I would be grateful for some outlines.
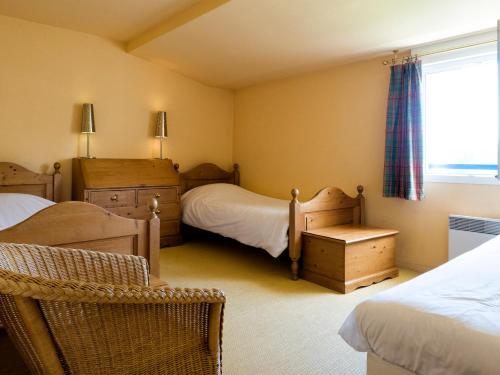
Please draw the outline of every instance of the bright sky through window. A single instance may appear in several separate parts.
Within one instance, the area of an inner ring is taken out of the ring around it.
[[[498,124],[497,115],[497,71],[496,54],[489,53],[450,61],[442,61],[424,66],[424,107],[425,129],[425,153],[427,168],[427,173],[442,175],[497,175],[497,167]]]

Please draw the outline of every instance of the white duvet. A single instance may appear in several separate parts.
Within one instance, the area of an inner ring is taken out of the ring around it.
[[[500,374],[500,237],[496,237],[475,249],[445,264],[414,279],[382,293],[358,305],[343,324],[339,333],[354,349],[366,352],[370,351],[389,362],[420,374]]]
[[[0,230],[3,230],[19,223],[27,219],[39,211],[54,204],[55,203],[37,196],[27,194],[7,193],[0,193]]]
[[[289,202],[256,194],[235,185],[219,183],[200,186],[190,190],[182,195],[182,220],[186,224],[231,238],[248,245],[264,249],[273,257],[277,257],[288,247]]]

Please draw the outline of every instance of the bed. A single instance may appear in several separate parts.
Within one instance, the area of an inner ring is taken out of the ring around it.
[[[373,297],[358,305],[345,321],[339,332],[346,342],[356,350],[368,353],[368,375],[390,374],[499,374],[500,364],[500,279],[498,275],[500,267],[500,237],[496,237],[480,246],[416,278]]]
[[[21,243],[116,252],[120,253],[144,256],[149,262],[151,275],[159,276],[159,220],[155,213],[157,203],[153,200],[151,204],[151,219],[146,221],[123,218],[97,206],[88,203],[71,201],[58,203],[61,199],[61,180],[60,163],[54,163],[54,174],[38,174],[14,163],[0,162],[0,194],[3,204],[0,204],[0,242]],[[15,207],[23,212],[17,212]]]
[[[340,224],[364,224],[364,205],[363,188],[358,185],[358,195],[354,198],[350,197],[338,188],[328,187],[321,190],[309,201],[299,202],[299,189],[292,189],[292,201],[277,199],[256,194],[240,187],[240,173],[239,166],[235,164],[232,171],[226,171],[212,163],[203,163],[186,172],[181,173],[182,219],[185,225],[216,233],[254,247],[263,248],[273,257],[277,257],[287,249],[291,262],[291,273],[294,280],[299,278],[299,262],[301,255],[302,231]]]

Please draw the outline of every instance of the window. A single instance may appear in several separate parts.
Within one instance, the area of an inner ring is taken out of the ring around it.
[[[451,182],[472,182],[497,181],[493,178],[498,174],[498,111],[497,66],[496,43],[492,43],[458,50],[442,54],[431,55],[422,58],[423,76],[423,84],[422,91],[423,97],[426,179]]]

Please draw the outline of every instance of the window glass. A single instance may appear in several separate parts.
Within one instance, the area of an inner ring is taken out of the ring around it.
[[[423,103],[425,134],[425,151],[426,173],[431,175],[492,176],[497,175],[498,146],[497,93],[497,67],[495,50],[487,52],[464,54],[427,62],[423,61]]]

